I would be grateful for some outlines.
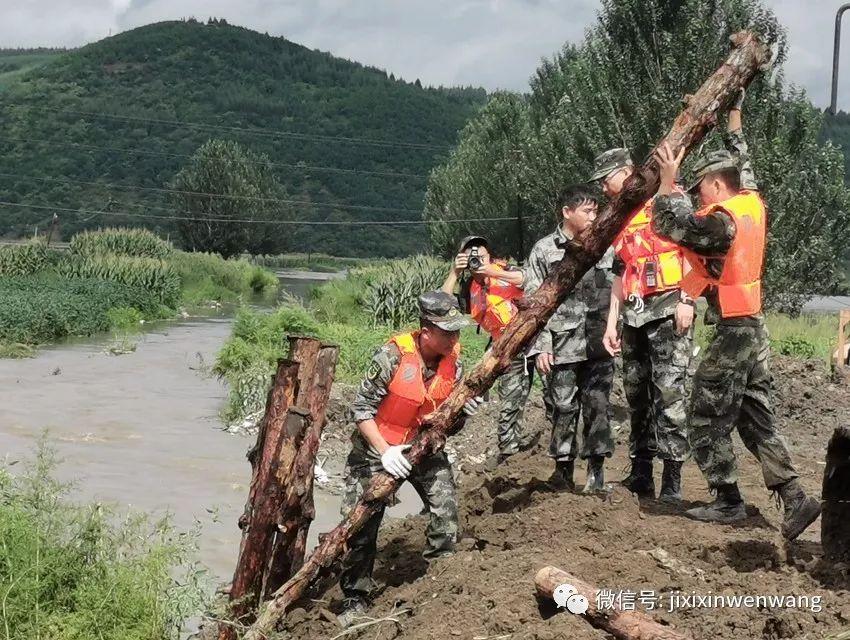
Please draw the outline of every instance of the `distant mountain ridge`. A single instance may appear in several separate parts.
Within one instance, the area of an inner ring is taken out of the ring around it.
[[[174,228],[167,220],[109,215],[118,212],[168,217],[171,203],[161,190],[201,144],[211,137],[232,139],[269,157],[299,219],[332,222],[420,219],[427,174],[455,143],[458,132],[488,97],[482,88],[428,88],[396,79],[389,73],[217,20],[205,23],[189,20],[147,25],[71,51],[0,52],[0,201],[87,210],[92,213],[59,212],[63,236],[83,228],[117,224],[149,226],[167,234]],[[346,255],[402,255],[426,249],[424,226],[322,226],[281,227],[281,248]],[[52,218],[51,210],[0,207],[0,236],[26,235]],[[276,216],[272,205],[267,217]]]

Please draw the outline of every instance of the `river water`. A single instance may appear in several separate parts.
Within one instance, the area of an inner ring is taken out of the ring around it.
[[[78,339],[41,350],[34,359],[0,360],[0,454],[12,460],[28,457],[44,428],[64,461],[57,475],[77,481],[76,499],[83,501],[96,500],[157,514],[171,512],[177,528],[190,529],[197,519],[201,523],[200,559],[220,581],[231,579],[241,536],[236,524],[246,499],[251,469],[244,455],[254,440],[222,432],[218,414],[226,399],[227,387],[205,371],[232,330],[232,309],[204,316],[151,324],[138,339],[137,351],[116,357],[103,352],[113,339],[109,336]],[[311,528],[310,546],[339,519],[339,498],[316,490],[316,520]],[[290,275],[281,279],[286,291],[302,297],[316,280]],[[414,503],[392,511],[396,516],[417,509]]]

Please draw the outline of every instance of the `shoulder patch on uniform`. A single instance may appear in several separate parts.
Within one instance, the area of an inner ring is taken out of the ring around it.
[[[370,380],[374,380],[380,377],[382,370],[381,366],[378,362],[373,360],[370,365],[366,373],[366,378]]]

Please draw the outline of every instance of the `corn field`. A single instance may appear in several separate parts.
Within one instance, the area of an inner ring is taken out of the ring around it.
[[[374,326],[388,326],[396,330],[416,321],[419,317],[417,299],[424,292],[440,288],[450,268],[449,263],[429,256],[419,255],[404,259],[391,261],[356,271],[354,277],[364,278],[367,282],[364,300],[364,306],[372,320]]]
[[[45,245],[40,243],[0,246],[0,276],[17,276],[30,275],[47,269],[57,262],[58,256],[57,252],[50,249]]]
[[[98,255],[90,257],[72,255],[57,264],[56,270],[62,277],[83,279],[92,278],[115,282],[142,289],[155,296],[163,305],[173,308],[177,306],[181,293],[181,283],[180,278],[174,268],[160,259],[145,257],[133,257],[117,255]]]
[[[175,249],[171,244],[145,229],[108,228],[96,231],[77,233],[70,242],[71,253],[87,257],[109,254],[136,257],[155,258],[161,260],[169,258]]]

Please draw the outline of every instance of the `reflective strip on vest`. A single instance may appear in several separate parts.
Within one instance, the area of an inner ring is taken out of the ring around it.
[[[470,286],[470,315],[494,340],[498,338],[516,314],[517,310],[513,300],[521,298],[524,292],[518,287],[503,280],[487,277],[485,285],[473,280]],[[504,270],[501,264],[494,264],[499,270]]]
[[[624,297],[636,296],[644,298],[650,295],[679,288],[684,272],[684,255],[682,249],[673,242],[663,239],[652,231],[651,224],[652,200],[649,200],[636,212],[614,242],[614,250],[625,265],[622,280]]]
[[[417,348],[416,338],[419,332],[396,335],[390,341],[397,346],[401,354],[401,359],[388,386],[387,394],[379,405],[375,420],[382,437],[391,445],[403,444],[410,441],[417,433],[424,417],[434,411],[448,396],[455,386],[456,369],[460,348],[458,343],[451,355],[442,358],[427,388],[423,379],[423,363]]]
[[[717,291],[722,318],[730,318],[756,315],[762,311],[762,287],[761,283],[766,241],[766,208],[759,194],[752,191],[743,191],[737,195],[725,201],[701,209],[694,215],[703,216],[721,210],[730,214],[734,221],[736,230],[731,247],[722,259],[723,267],[719,278],[713,278],[708,272],[705,265],[706,258],[686,248],[685,253],[693,270],[683,278],[682,287],[692,298],[702,295],[709,286]]]

